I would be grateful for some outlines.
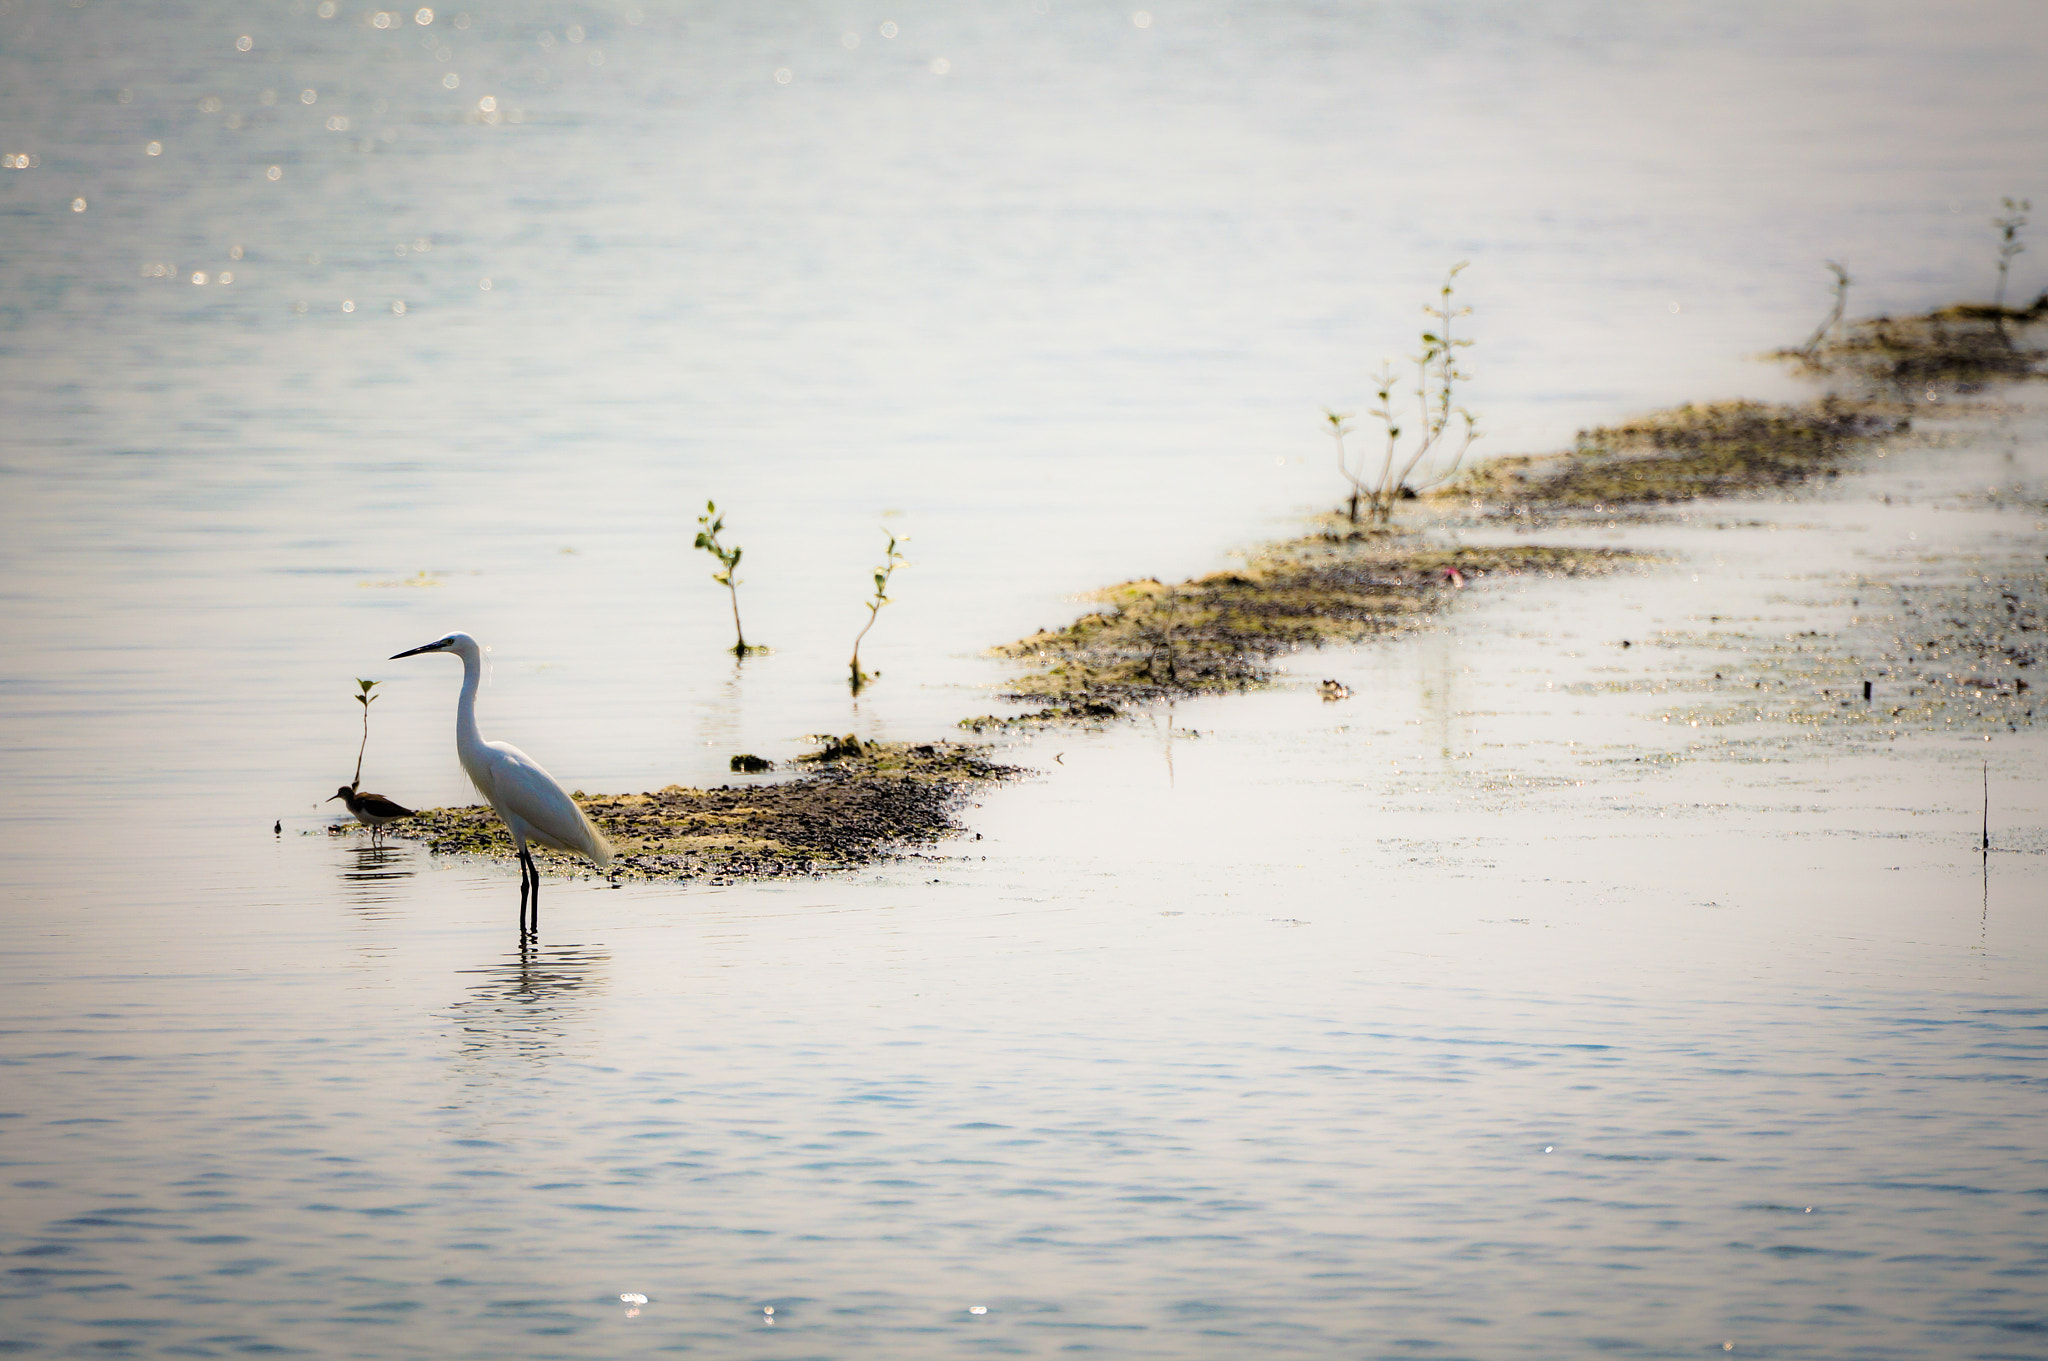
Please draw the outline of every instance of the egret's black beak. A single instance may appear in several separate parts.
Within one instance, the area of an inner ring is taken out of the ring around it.
[[[395,660],[436,650],[443,650],[443,645],[439,640],[398,654],[394,654],[390,659]]]

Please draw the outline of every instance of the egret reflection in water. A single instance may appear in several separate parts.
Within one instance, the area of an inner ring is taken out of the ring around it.
[[[504,1059],[539,1061],[554,1058],[582,1020],[607,990],[610,953],[601,948],[577,944],[542,946],[527,939],[516,952],[495,963],[461,973],[471,981],[449,1009],[463,1059],[477,1061]]]

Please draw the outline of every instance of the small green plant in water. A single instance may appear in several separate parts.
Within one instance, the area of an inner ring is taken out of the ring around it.
[[[377,696],[373,693],[379,682],[357,678],[359,691],[355,698],[363,710],[362,720],[363,730],[354,777],[350,787],[354,789],[360,788],[361,778],[361,766],[366,748],[369,706]]]
[[[1847,293],[1852,280],[1843,264],[1831,260],[1823,262],[1835,276],[1833,305],[1830,312],[1798,353],[1807,364],[1817,364],[1819,349],[1839,327],[1845,314]]]
[[[899,549],[899,540],[895,535],[885,530],[888,539],[884,561],[873,572],[874,593],[871,598],[863,602],[870,612],[870,617],[855,639],[850,664],[850,687],[856,696],[867,682],[875,678],[875,674],[865,673],[860,668],[859,647],[874,623],[882,607],[890,602],[886,592],[890,578],[897,567],[904,564],[905,560]]]
[[[723,527],[723,519],[713,500],[707,500],[705,513],[698,517],[699,531],[696,536],[694,546],[715,556],[721,565],[721,570],[711,575],[713,580],[727,588],[730,594],[737,641],[732,650],[735,656],[745,658],[749,653],[764,650],[756,645],[750,645],[745,641],[737,601],[737,569],[744,551],[737,544],[727,550],[720,542],[719,535]]]
[[[1376,473],[1368,467],[1369,454],[1360,449],[1355,470],[1346,442],[1351,414],[1324,410],[1337,446],[1338,467],[1352,488],[1347,505],[1348,518],[1355,526],[1364,512],[1377,529],[1389,524],[1395,502],[1405,496],[1440,484],[1454,474],[1478,432],[1475,416],[1455,401],[1456,385],[1470,379],[1457,365],[1457,351],[1474,343],[1452,335],[1454,321],[1471,314],[1471,308],[1453,306],[1455,276],[1467,266],[1465,261],[1449,269],[1436,302],[1423,309],[1433,320],[1422,332],[1419,352],[1410,358],[1416,369],[1419,430],[1404,449],[1402,426],[1392,407],[1397,377],[1390,363],[1376,376],[1377,405],[1370,413],[1385,430],[1384,448]],[[1410,481],[1428,459],[1443,452],[1457,423],[1463,423],[1455,452],[1431,471],[1419,489]]]
[[[1991,220],[2000,233],[1998,256],[1998,278],[1994,299],[1996,326],[2001,337],[2006,338],[2004,303],[2011,261],[2026,248],[2018,239],[2019,230],[2029,224],[2027,215],[2031,208],[2030,199],[2005,197],[2001,201],[2006,213]]]
[[[2000,241],[1998,253],[1998,281],[1993,304],[2003,311],[2010,262],[2027,247],[2017,239],[2020,229],[2029,224],[2027,214],[2031,208],[2030,200],[2006,197],[2001,200],[2006,215],[1992,219],[1992,225],[2000,230]]]

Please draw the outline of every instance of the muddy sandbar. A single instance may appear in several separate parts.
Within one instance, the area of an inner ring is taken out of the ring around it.
[[[976,786],[1017,772],[989,759],[982,748],[960,743],[864,743],[853,737],[836,737],[809,760],[807,773],[793,779],[698,789],[673,785],[646,793],[573,797],[613,844],[618,857],[602,877],[728,880],[796,877],[854,868],[961,832],[957,816]],[[385,835],[421,841],[435,852],[511,859],[515,848],[502,822],[488,806],[429,809],[385,829]],[[535,859],[545,871],[575,876],[600,874],[580,858],[535,848]]]

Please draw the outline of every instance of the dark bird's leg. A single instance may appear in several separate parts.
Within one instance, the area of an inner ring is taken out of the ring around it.
[[[538,942],[538,909],[540,876],[537,865],[529,852],[527,861],[532,883],[530,903],[530,928],[533,939]]]
[[[519,931],[522,944],[529,938],[528,920],[529,900],[531,884],[528,867],[529,862],[526,850],[522,845],[519,850],[518,856],[520,871]]]
[[[537,867],[529,851],[522,847],[521,851],[523,891],[522,896],[522,934],[537,941],[538,931],[538,898],[539,876]]]

